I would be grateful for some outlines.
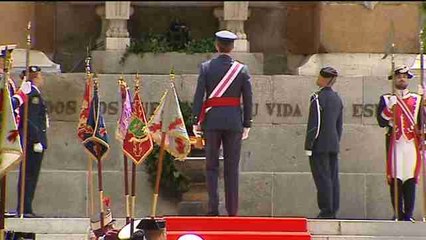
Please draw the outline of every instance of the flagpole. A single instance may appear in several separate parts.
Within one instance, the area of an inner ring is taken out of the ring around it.
[[[97,160],[98,166],[98,183],[100,206],[100,218],[101,230],[103,233],[104,227],[104,215],[103,196],[103,191],[102,172],[102,161],[99,157]],[[96,145],[99,143],[95,143]]]
[[[21,171],[21,182],[19,210],[20,217],[21,219],[23,218],[25,191],[26,168],[27,148],[28,125],[28,103],[26,100],[24,104],[23,127],[23,156]],[[31,41],[31,21],[29,21],[27,27],[27,38],[26,61],[26,77],[25,81],[29,81],[29,68]]]
[[[422,169],[423,191],[423,208],[422,219],[424,223],[426,220],[426,180],[425,159],[424,151],[425,139],[425,130],[424,125],[425,109],[425,96],[424,89],[425,91],[424,76],[424,52],[423,54],[424,48],[424,43],[422,38],[423,36],[423,28],[420,32],[419,38],[420,42],[420,83],[422,90],[423,88],[423,93],[420,111],[420,119],[421,127],[420,138],[421,136],[420,144],[421,162],[423,165]]]
[[[130,199],[129,192],[128,165],[128,160],[127,156],[123,152],[123,158],[124,168],[123,172],[124,178],[124,191],[125,199],[126,219],[126,224],[129,224],[131,219],[130,212]],[[119,79],[118,84],[119,82],[120,93],[123,94],[122,90],[121,92],[121,87],[125,87],[125,95],[127,99],[127,86],[124,79],[123,74],[122,74]],[[124,106],[124,101],[122,101],[122,112],[123,114]],[[123,96],[121,96],[122,98],[123,100]]]
[[[135,204],[136,202],[136,164],[133,160],[132,162],[132,166],[131,181],[131,201],[132,201],[131,205],[130,224],[130,236],[132,236],[133,235],[134,227]],[[135,95],[138,94],[139,90],[140,79],[138,73],[136,73],[135,82]]]
[[[130,221],[130,236],[134,235],[133,234],[134,226],[135,206],[136,194],[136,165],[133,160],[132,163],[132,187],[131,192],[132,196],[131,200],[132,200],[131,208]]]
[[[90,201],[89,206],[90,217],[94,215],[94,202],[93,173],[93,159],[88,154],[88,187]],[[89,55],[89,48],[87,45],[87,49],[86,68],[86,74],[87,78],[85,80],[89,82],[89,86],[91,89],[91,64],[90,62],[91,58]],[[90,90],[89,93],[89,99],[93,98],[90,95]]]
[[[1,193],[0,215],[0,240],[4,240],[5,238],[5,218],[6,192],[6,174],[4,174],[1,178]],[[6,90],[8,89],[3,89]]]
[[[155,191],[153,195],[153,200],[152,213],[151,217],[155,218],[154,217],[156,216],[156,212],[158,197],[160,185],[160,181],[162,172],[164,155],[165,151],[164,147],[165,145],[166,132],[163,132],[162,130],[161,141],[159,159],[157,165],[157,174],[156,178]]]
[[[154,218],[156,215],[156,211],[160,186],[160,182],[162,173],[163,166],[163,162],[165,150],[165,146],[166,132],[162,129],[165,129],[162,127],[161,139],[160,150],[159,159],[157,165],[157,171],[155,189],[153,196],[153,200],[152,211],[151,217]],[[175,77],[173,67],[170,74],[170,79],[173,84]]]
[[[129,223],[131,218],[130,211],[130,206],[129,189],[128,170],[128,160],[126,155],[124,154],[123,153],[124,167],[124,184],[125,190],[124,188],[125,194],[125,198],[126,216],[126,224],[128,224]]]
[[[5,238],[5,220],[6,198],[7,176],[6,171],[0,180],[1,190],[0,202],[1,200],[0,207],[0,240],[4,240]],[[1,97],[3,100],[6,93],[5,91],[9,91],[7,82],[9,77],[9,70],[11,66],[11,56],[8,52],[8,50],[6,46],[5,53],[4,63],[3,70],[4,68],[3,74],[4,82],[3,91]],[[3,109],[4,112],[7,109]]]
[[[101,230],[103,233],[104,229],[104,216],[103,195],[103,189],[102,168],[102,160],[100,155],[101,145],[100,147],[98,142],[93,143],[95,144],[94,148],[97,155],[98,173],[98,186],[99,196],[100,216],[100,222]],[[95,94],[98,90],[98,84],[97,77],[94,77],[94,88]],[[99,108],[99,102],[97,102],[97,104],[96,108],[98,112],[99,113],[100,109]],[[96,114],[96,118],[99,118],[99,115],[100,114]],[[98,119],[95,119],[96,123],[98,122]],[[98,151],[95,150],[98,149]]]
[[[394,126],[392,127],[393,149],[392,153],[393,155],[392,160],[393,158],[393,165],[394,183],[393,181],[394,189],[394,203],[395,221],[399,221],[399,205],[398,207],[399,202],[398,198],[399,194],[398,189],[397,168],[397,164],[396,143],[396,111],[396,103],[393,107],[393,118]],[[395,67],[394,56],[395,44],[396,43],[392,42],[391,47],[391,60],[392,82],[392,92],[393,96],[396,96],[395,80],[395,76],[394,71]]]

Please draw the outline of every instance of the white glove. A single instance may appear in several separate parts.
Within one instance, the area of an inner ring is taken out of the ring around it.
[[[50,122],[48,114],[46,112],[46,128],[49,128],[50,126]]]
[[[41,143],[37,143],[33,145],[33,151],[39,153],[43,152],[43,147]]]
[[[242,136],[242,140],[244,140],[248,138],[249,134],[250,128],[244,128],[243,131]]]
[[[418,86],[418,90],[417,93],[422,96],[424,94],[424,90],[422,85],[419,84]]]
[[[305,150],[305,154],[308,156],[312,156],[312,151],[308,150]]]
[[[199,125],[193,125],[193,132],[196,137],[201,137],[202,133],[201,129]]]
[[[20,87],[20,90],[25,94],[29,94],[31,91],[31,82],[27,81],[22,81],[22,83]]]
[[[397,97],[394,95],[392,95],[389,99],[389,108],[392,108],[397,102]]]

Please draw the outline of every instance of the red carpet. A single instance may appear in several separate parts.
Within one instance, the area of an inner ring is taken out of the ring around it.
[[[167,225],[167,230],[168,240],[177,240],[178,237],[186,233],[191,233],[199,235],[205,240],[225,240],[227,239],[238,240],[310,240],[311,238],[307,228],[307,219],[303,218],[289,218],[245,217],[165,217]]]

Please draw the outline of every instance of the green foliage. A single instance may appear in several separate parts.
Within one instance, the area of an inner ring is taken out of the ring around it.
[[[180,52],[189,54],[198,53],[210,53],[215,52],[214,42],[214,38],[208,38],[197,40],[191,40],[182,44],[178,44],[170,41],[167,34],[160,34],[148,33],[143,35],[137,39],[131,39],[130,46],[127,47],[126,51],[120,60],[120,64],[124,64],[127,58],[131,54],[136,54],[142,57],[144,53],[148,52],[156,54],[158,53],[173,52]]]
[[[189,42],[185,45],[185,52],[188,53],[192,54],[193,53],[206,53],[215,52],[214,42],[215,42],[214,38],[208,38],[204,39],[198,40],[193,40]]]
[[[174,158],[169,153],[165,152],[163,162],[163,170],[161,179],[160,183],[160,187],[161,195],[166,197],[181,198],[181,194],[189,190],[189,183],[190,179],[185,175],[177,169],[174,163]],[[145,170],[149,175],[149,179],[154,188],[157,174],[157,164],[158,162],[160,149],[158,145],[155,145],[153,151],[147,158],[144,163],[145,163]],[[191,111],[192,107],[190,103],[185,102],[181,102],[180,105],[182,113],[185,123],[187,129],[191,129],[192,124],[192,120]]]

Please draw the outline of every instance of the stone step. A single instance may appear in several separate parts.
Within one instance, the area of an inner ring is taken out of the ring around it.
[[[39,240],[59,240],[57,239],[66,240],[87,240],[87,235],[85,234],[36,234],[36,239]]]
[[[30,218],[20,219],[22,218],[7,218],[5,224],[5,228],[8,230],[13,230],[19,232],[32,232],[38,234],[82,234],[87,232],[89,225],[89,219],[87,218]]]
[[[183,201],[178,204],[178,215],[183,216],[201,216],[206,214],[207,212],[207,202],[205,201]]]
[[[206,190],[202,191],[189,191],[183,194],[182,197],[182,201],[208,201],[208,194]]]
[[[193,183],[205,182],[205,161],[204,159],[202,159],[197,160],[188,160],[180,162],[178,161],[174,162],[177,169],[190,178],[190,182]]]
[[[207,201],[208,199],[208,195],[206,183],[191,183],[190,186],[190,190],[182,195],[182,201]]]
[[[205,157],[199,156],[195,156],[193,157],[189,157],[184,161],[176,161],[175,164],[176,168],[190,178],[191,183],[202,183],[206,181],[205,168]],[[219,165],[219,169],[218,171],[220,176],[223,177],[223,158],[220,154],[219,161],[220,159]]]
[[[426,224],[422,222],[414,222],[416,223],[401,221],[396,222],[394,221],[360,220],[319,220],[313,219],[308,221],[308,226],[309,230],[312,235],[325,235],[330,236],[334,235],[343,236],[399,236],[422,237],[426,240]]]

